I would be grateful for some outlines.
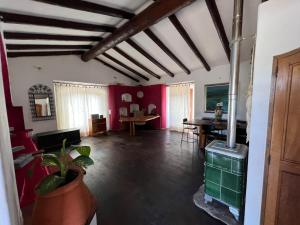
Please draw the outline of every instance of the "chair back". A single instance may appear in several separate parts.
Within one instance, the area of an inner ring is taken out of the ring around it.
[[[144,111],[135,111],[134,113],[134,117],[143,117],[144,115]]]

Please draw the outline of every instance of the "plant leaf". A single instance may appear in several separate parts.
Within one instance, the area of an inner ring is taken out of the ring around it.
[[[54,190],[58,187],[65,182],[65,178],[55,175],[49,175],[41,181],[37,188],[37,193],[41,195],[44,195]]]
[[[86,168],[86,167],[94,164],[93,160],[90,157],[82,155],[80,156],[79,156],[74,159],[73,160],[72,162],[76,165],[82,167]]]
[[[89,156],[91,151],[91,150],[90,146],[73,146],[73,150],[74,149],[81,155],[85,156]]]
[[[44,154],[42,158],[42,165],[45,166],[55,166],[59,168],[59,169],[61,168],[61,164],[59,160],[55,154]]]
[[[67,140],[68,139],[64,139],[63,142],[61,150],[61,154],[63,157],[66,153],[65,148]]]

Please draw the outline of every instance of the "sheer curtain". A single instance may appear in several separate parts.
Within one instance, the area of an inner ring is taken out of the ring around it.
[[[57,121],[57,125],[58,129],[79,128],[82,136],[87,136],[89,132],[89,125],[88,121],[92,114],[99,114],[104,116],[107,120],[107,126],[108,124],[108,88],[103,86],[97,85],[84,85],[80,84],[66,83],[54,82],[55,101],[56,107]]]
[[[167,90],[168,94],[168,125],[169,129],[177,131],[181,131],[182,129],[182,121],[184,118],[188,118],[189,120],[193,119],[194,115],[193,109],[194,107],[194,84],[192,83],[181,83],[183,84],[170,85]]]

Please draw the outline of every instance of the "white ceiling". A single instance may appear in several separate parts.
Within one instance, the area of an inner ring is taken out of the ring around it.
[[[204,0],[198,0],[189,6],[176,13],[178,18],[208,63],[212,67],[227,64],[228,60],[225,53]],[[117,26],[125,22],[126,20],[118,18],[51,5],[30,0],[0,0],[0,11],[15,12],[23,14],[41,16],[59,19],[96,24],[105,24]],[[203,66],[171,23],[167,17],[150,28],[172,52],[191,70],[202,68]],[[243,35],[246,39],[242,42],[242,60],[246,60],[250,59],[251,49],[253,42],[252,36],[256,33],[257,9],[261,0],[245,0],[244,11]],[[106,33],[48,27],[14,24],[3,24],[4,31],[28,32],[36,33],[74,35],[87,36],[104,36]],[[182,69],[170,58],[143,32],[141,32],[131,38],[162,64],[175,74],[182,72]],[[88,0],[88,1],[121,9],[124,9],[130,12],[138,12],[152,1],[144,0]],[[233,7],[233,0],[216,0],[217,5],[223,22],[228,39],[231,40],[231,36]],[[162,76],[168,76],[166,73],[156,66],[128,44],[124,42],[117,45],[125,52],[156,73]],[[48,44],[55,45],[68,44],[72,45],[87,44],[95,44],[95,43],[84,41],[58,41],[36,40],[7,40],[7,43],[14,44]],[[114,50],[109,50],[108,53],[139,72],[151,78],[151,76],[141,69],[126,59]],[[107,59],[103,55],[98,57],[135,77],[135,75]]]

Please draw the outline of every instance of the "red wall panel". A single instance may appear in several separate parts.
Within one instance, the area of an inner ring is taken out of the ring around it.
[[[166,128],[166,86],[159,84],[160,85],[141,86],[133,87],[135,86],[109,85],[109,108],[111,113],[110,116],[110,124],[111,130],[120,130],[119,116],[120,118],[119,111],[119,107],[126,107],[129,114],[130,110],[130,105],[135,103],[140,105],[140,110],[145,108],[145,113],[148,113],[148,104],[155,104],[157,108],[156,107],[156,111],[161,117],[160,119],[154,120],[148,123],[155,129],[161,129]],[[121,97],[123,93],[128,93],[132,95],[132,102],[128,103],[122,101]],[[137,98],[137,91],[143,91],[145,97],[141,98]]]

